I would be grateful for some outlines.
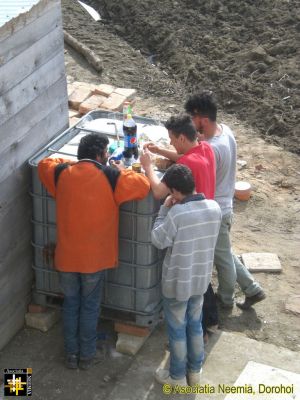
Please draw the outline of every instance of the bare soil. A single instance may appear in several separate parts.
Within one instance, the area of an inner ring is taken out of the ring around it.
[[[258,128],[260,134],[272,142],[278,143],[299,154],[300,150],[299,126],[300,118],[300,72],[299,68],[300,54],[299,48],[300,30],[300,9],[298,0],[257,0],[253,1],[219,0],[202,1],[198,0],[163,0],[158,3],[154,0],[139,2],[135,0],[120,0],[116,2],[108,0],[90,0],[89,3],[99,10],[109,31],[123,37],[135,49],[140,51],[154,64],[164,68],[166,72],[183,84],[186,93],[201,88],[211,89],[216,93],[220,105],[226,113],[234,114],[250,125]]]
[[[177,1],[165,0],[160,2],[124,0],[114,2],[107,0],[85,2],[99,9],[103,20],[96,22],[74,1],[62,0],[64,28],[76,38],[89,47],[103,60],[103,71],[101,76],[93,70],[80,55],[66,46],[66,69],[69,81],[78,80],[96,83],[109,83],[121,87],[132,87],[137,89],[138,96],[135,107],[135,113],[165,120],[171,115],[182,110],[184,101],[190,90],[198,88],[211,88],[216,92],[221,108],[219,119],[228,124],[234,130],[238,144],[238,158],[247,161],[246,167],[238,170],[238,179],[250,181],[253,189],[252,196],[248,202],[234,201],[235,221],[232,234],[233,246],[236,254],[250,251],[278,253],[283,269],[282,274],[258,273],[254,276],[262,285],[268,297],[251,311],[243,312],[235,307],[230,314],[220,310],[220,324],[222,329],[229,331],[239,331],[252,338],[300,351],[300,317],[286,312],[284,304],[291,296],[299,294],[300,275],[299,250],[300,228],[300,189],[299,150],[299,138],[295,135],[299,126],[299,101],[300,73],[296,66],[297,49],[296,38],[300,25],[300,16],[296,1],[239,1]],[[243,295],[237,286],[236,298]]]

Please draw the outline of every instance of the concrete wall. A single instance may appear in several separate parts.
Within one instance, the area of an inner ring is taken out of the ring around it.
[[[29,195],[31,174],[27,161],[35,152],[68,126],[68,113],[67,90],[64,66],[64,49],[60,0],[41,0],[31,10],[11,20],[0,28],[0,236],[0,350],[23,325],[33,280],[31,238],[31,199]]]

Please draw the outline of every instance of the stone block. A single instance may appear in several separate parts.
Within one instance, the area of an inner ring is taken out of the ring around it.
[[[116,332],[123,333],[130,335],[142,337],[149,336],[149,335],[151,332],[151,330],[147,327],[142,327],[134,325],[127,324],[119,322],[115,322],[114,327],[114,329]]]
[[[101,95],[93,95],[80,104],[79,109],[79,113],[82,115],[87,113],[95,109],[98,109],[101,105],[106,99],[106,97]]]
[[[288,312],[289,312],[298,316],[300,316],[300,295],[294,295],[296,296],[292,296],[286,301],[285,306],[285,311]]]
[[[98,94],[103,96],[108,97],[114,92],[115,88],[114,86],[107,84],[101,84],[99,85],[94,87],[94,94]]]
[[[126,354],[133,355],[137,354],[137,353],[143,345],[147,339],[149,335],[145,337],[143,337],[135,336],[124,333],[119,333],[118,335],[118,339],[116,345],[116,350],[121,353]]]
[[[86,100],[86,99],[92,95],[92,91],[91,88],[83,86],[79,86],[79,87],[74,89],[74,90],[70,95],[68,100],[70,108],[72,108],[76,110],[78,110],[81,103]]]
[[[125,97],[121,95],[116,93],[112,93],[101,105],[101,108],[106,109],[112,111],[121,111],[123,107],[124,102],[126,99]]]
[[[53,309],[49,309],[45,312],[41,313],[26,313],[25,316],[25,321],[27,326],[33,328],[40,330],[43,332],[46,332],[59,320],[60,314],[59,310]]]
[[[136,91],[135,89],[125,88],[116,88],[114,91],[114,93],[124,96],[126,99],[126,101],[135,99]]]
[[[273,253],[245,253],[241,255],[244,264],[250,272],[281,272],[282,270],[281,264],[277,254]]]

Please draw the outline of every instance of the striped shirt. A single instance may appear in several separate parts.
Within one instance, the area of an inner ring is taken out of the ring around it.
[[[217,203],[213,200],[205,200],[201,194],[186,197],[181,204],[177,204],[170,208],[162,205],[152,231],[152,241],[153,245],[160,249],[168,248],[163,262],[162,281],[162,291],[164,296],[168,298],[175,298],[179,301],[187,301],[192,295],[201,295],[205,293],[210,282],[211,278],[214,256],[214,251],[218,235],[221,222],[221,210]]]

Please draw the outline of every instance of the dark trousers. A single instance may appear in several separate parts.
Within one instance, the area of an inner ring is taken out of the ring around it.
[[[217,325],[218,323],[218,314],[216,298],[211,284],[209,284],[208,288],[205,294],[204,293],[203,313],[202,326],[204,336],[207,332],[206,328],[210,326]]]

